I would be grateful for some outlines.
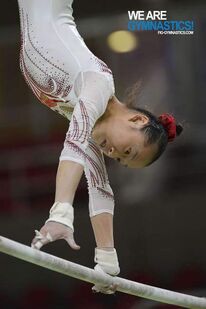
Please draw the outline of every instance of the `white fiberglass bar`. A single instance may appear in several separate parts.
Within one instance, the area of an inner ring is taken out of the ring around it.
[[[118,277],[112,277],[105,274],[98,273],[92,269],[65,260],[27,246],[0,236],[0,252],[7,254],[26,261],[57,272],[88,282],[95,284],[96,283],[106,285],[117,284],[117,291],[149,299],[156,301],[181,306],[179,307],[197,309],[202,308],[206,308],[206,298],[202,298],[179,293],[155,287],[135,282]]]

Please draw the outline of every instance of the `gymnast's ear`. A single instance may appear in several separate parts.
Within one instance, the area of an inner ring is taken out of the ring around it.
[[[129,122],[130,121],[134,123],[142,124],[143,125],[148,123],[149,122],[149,118],[145,115],[141,113],[136,113],[136,114],[129,118]]]

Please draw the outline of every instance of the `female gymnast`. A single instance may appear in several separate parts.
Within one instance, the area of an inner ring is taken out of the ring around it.
[[[166,113],[157,118],[148,111],[140,108],[130,108],[118,100],[115,94],[112,72],[104,62],[99,59],[90,51],[77,31],[73,16],[72,4],[73,0],[18,0],[20,13],[21,35],[20,66],[26,82],[39,100],[44,104],[69,120],[69,125],[59,162],[56,179],[56,190],[54,203],[50,210],[49,217],[40,231],[36,231],[36,235],[32,242],[32,247],[38,249],[49,242],[64,238],[72,249],[78,250],[80,248],[76,243],[73,236],[73,201],[76,190],[83,172],[85,173],[87,179],[89,196],[89,212],[97,246],[95,250],[95,270],[114,276],[118,274],[120,270],[116,251],[114,247],[113,232],[113,220],[114,202],[113,193],[109,184],[103,154],[118,161],[122,164],[132,168],[141,168],[149,165],[160,157],[166,147],[182,130],[181,126],[177,125],[173,116]],[[110,294],[115,292],[115,286],[94,286],[93,291]]]

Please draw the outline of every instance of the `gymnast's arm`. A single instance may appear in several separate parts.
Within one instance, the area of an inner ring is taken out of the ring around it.
[[[116,251],[114,247],[113,226],[114,198],[112,190],[110,186],[106,169],[103,153],[97,144],[90,137],[86,154],[87,156],[84,170],[88,185],[89,199],[89,212],[97,246],[95,250],[95,256],[94,260],[96,263],[95,270],[112,275],[117,275],[120,270]],[[96,292],[100,292],[108,294],[111,294],[115,292],[115,287],[112,287],[95,285],[92,289]]]
[[[64,148],[61,154],[56,180],[56,191],[55,202],[50,211],[50,216],[43,228],[41,230],[39,235],[38,231],[33,243],[34,247],[39,248],[50,241],[52,241],[63,238],[71,245],[76,244],[73,240],[73,209],[72,205],[77,186],[78,186],[85,164],[87,155],[86,152],[89,137],[96,121],[104,112],[112,91],[108,91],[109,88],[104,76],[97,73],[93,74],[85,79],[85,81],[83,90],[79,98],[79,102],[75,107],[64,144]],[[92,222],[98,247],[113,247],[112,219],[112,215],[106,214],[103,215],[99,214],[92,219]],[[55,234],[54,232],[54,226],[56,222],[60,223]],[[65,235],[63,229],[66,225],[70,233]],[[73,248],[77,249],[78,246],[74,245]],[[41,240],[41,234],[45,237]],[[88,89],[90,89],[90,93],[88,95]],[[106,93],[108,97],[104,97]],[[99,102],[98,106],[95,102]]]
[[[109,250],[114,247],[113,232],[113,222],[114,202],[114,198],[112,190],[110,186],[107,173],[103,154],[101,150],[97,144],[89,137],[89,144],[87,148],[86,155],[86,161],[84,170],[87,181],[89,197],[89,213],[91,221],[92,226],[94,231],[96,243],[98,248],[104,248]]]

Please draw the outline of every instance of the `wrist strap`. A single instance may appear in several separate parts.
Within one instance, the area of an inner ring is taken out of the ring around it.
[[[115,276],[115,275],[119,274],[120,271],[118,259],[116,250],[114,247],[112,251],[103,250],[98,248],[95,248],[95,256],[94,261],[98,264],[94,267],[100,268],[99,267],[105,272],[108,274]]]
[[[73,206],[69,203],[67,203],[55,202],[51,208],[49,214],[49,218],[46,222],[54,221],[60,223],[61,223],[69,227],[73,230],[74,230],[73,225],[74,215],[74,211]]]

